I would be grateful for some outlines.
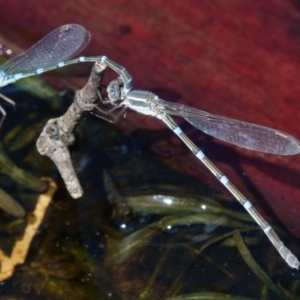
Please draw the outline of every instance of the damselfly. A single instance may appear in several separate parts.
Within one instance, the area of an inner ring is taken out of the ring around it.
[[[82,26],[77,24],[67,24],[69,25],[64,25],[54,30],[26,51],[9,60],[0,67],[0,88],[8,84],[29,76],[40,74],[55,69],[81,62],[94,62],[100,59],[97,57],[80,57],[69,60],[86,47],[90,41],[91,37],[90,33]],[[0,110],[3,115],[0,125],[0,128],[6,115],[5,110],[0,105]],[[3,99],[9,103],[14,104],[12,100],[0,94]]]
[[[229,191],[244,207],[266,234],[277,250],[290,267],[295,268],[299,268],[299,261],[283,243],[272,228],[253,206],[250,202],[209,159],[205,155],[183,132],[170,115],[173,115],[182,117],[198,129],[221,140],[252,150],[275,154],[286,155],[292,155],[300,153],[300,143],[293,137],[281,131],[208,113],[203,111],[180,104],[171,103],[163,100],[154,94],[148,91],[138,90],[132,90],[132,78],[126,69],[103,55],[101,62],[111,68],[121,76],[118,79],[111,81],[107,87],[108,99],[105,100],[101,99],[104,104],[111,104],[112,108],[105,110],[97,108],[107,116],[101,118],[111,122],[115,122],[125,113],[128,108],[132,109],[142,114],[155,117],[163,121],[186,145],[192,152]],[[120,110],[115,117],[111,118],[106,117],[119,108]]]

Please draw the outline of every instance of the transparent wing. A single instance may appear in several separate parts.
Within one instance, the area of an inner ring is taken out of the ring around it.
[[[0,70],[7,75],[10,75],[18,73],[33,72],[39,68],[44,68],[54,66],[60,62],[68,59],[74,56],[83,49],[84,49],[89,42],[91,37],[90,34],[83,26],[75,24],[69,24],[59,27],[50,33],[23,53],[9,60],[0,67]]]
[[[286,155],[292,155],[300,153],[300,142],[286,133],[274,129],[237,120],[217,115],[212,114],[183,105],[169,102],[163,100],[159,100],[159,106],[168,114],[182,117],[195,127],[207,134],[232,144],[245,148],[257,151],[268,153]]]

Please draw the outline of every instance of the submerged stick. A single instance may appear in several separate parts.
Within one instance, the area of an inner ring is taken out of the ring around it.
[[[89,80],[85,86],[75,94],[74,101],[65,114],[58,118],[50,119],[47,123],[37,141],[37,148],[40,154],[48,156],[56,165],[63,179],[70,194],[74,198],[78,198],[82,196],[83,192],[72,163],[68,147],[73,144],[75,139],[74,132],[80,121],[84,112],[91,112],[95,107],[94,103],[99,99],[97,91],[102,81],[106,67],[107,66],[100,62],[96,62],[92,70]]]
[[[12,252],[10,256],[6,256],[0,248],[0,282],[12,276],[16,265],[24,263],[31,243],[35,235],[36,235],[43,220],[48,207],[50,203],[57,188],[56,183],[51,179],[45,178],[43,179],[48,181],[48,190],[44,193],[39,196],[36,206],[26,227],[24,233],[23,237],[16,242],[13,248]]]

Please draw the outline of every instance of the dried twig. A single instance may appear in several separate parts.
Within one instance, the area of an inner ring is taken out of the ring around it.
[[[64,181],[69,192],[73,198],[78,198],[82,196],[83,192],[80,184],[72,164],[68,147],[74,143],[74,131],[79,123],[83,113],[92,111],[95,107],[94,102],[98,101],[98,96],[97,91],[100,86],[102,80],[106,69],[106,65],[100,62],[96,62],[93,68],[89,79],[86,85],[80,90],[76,92],[74,101],[65,114],[59,118],[51,119],[48,121],[37,141],[37,148],[40,154],[48,156],[56,165]]]

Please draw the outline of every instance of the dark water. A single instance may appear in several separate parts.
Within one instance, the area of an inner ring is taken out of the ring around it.
[[[76,142],[71,148],[73,162],[84,190],[84,196],[77,200],[72,199],[68,194],[58,172],[52,162],[38,153],[35,147],[35,141],[47,119],[61,115],[73,99],[60,96],[48,87],[40,91],[34,88],[35,94],[48,95],[41,99],[13,85],[0,91],[17,102],[15,109],[4,103],[8,116],[1,131],[2,148],[16,165],[37,177],[50,175],[57,183],[59,188],[47,212],[45,220],[32,244],[25,264],[18,266],[13,276],[0,284],[0,299],[250,299],[299,299],[299,272],[293,270],[284,263],[262,232],[252,222],[239,205],[173,166],[165,159],[150,151],[151,147],[140,132],[125,135],[114,126],[87,114],[76,132]],[[26,218],[17,218],[0,210],[0,234],[1,248],[8,256],[17,238],[22,236],[26,223]],[[28,212],[34,208],[38,193],[17,183],[6,174],[1,174],[0,187],[9,194]],[[293,250],[297,250],[296,240],[279,230],[279,234]],[[31,79],[26,84],[41,87],[41,83]]]

